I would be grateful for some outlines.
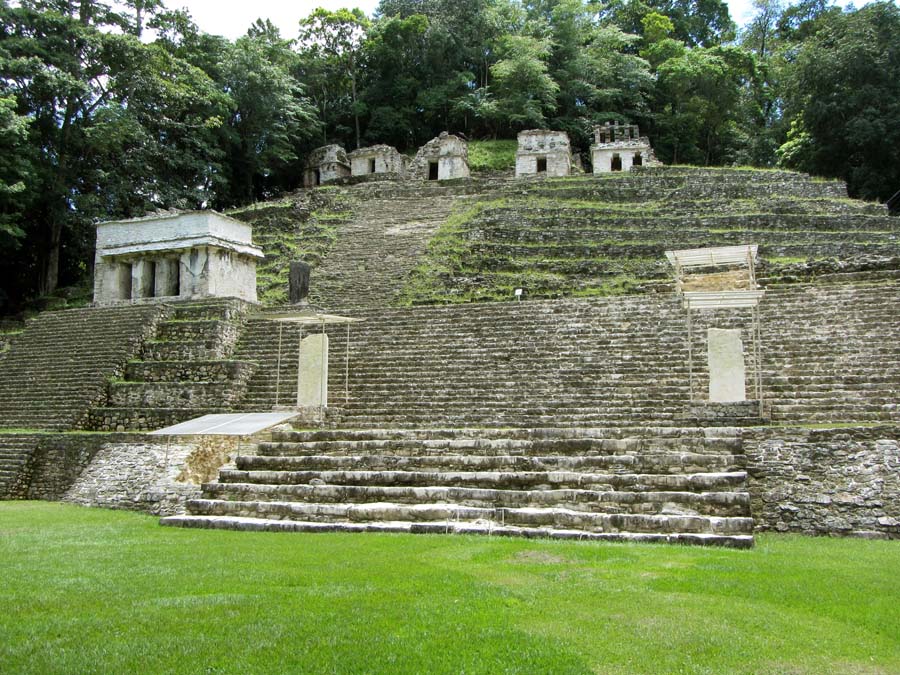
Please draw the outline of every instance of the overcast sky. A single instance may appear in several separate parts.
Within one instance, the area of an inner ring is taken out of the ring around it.
[[[258,18],[268,18],[280,28],[283,37],[292,38],[296,36],[298,21],[319,6],[332,10],[344,7],[358,7],[370,16],[378,4],[378,0],[267,0],[167,0],[166,5],[171,8],[185,7],[201,29],[207,33],[223,35],[232,39],[244,34],[249,26]],[[728,0],[732,18],[741,26],[749,16],[752,5],[750,0]]]

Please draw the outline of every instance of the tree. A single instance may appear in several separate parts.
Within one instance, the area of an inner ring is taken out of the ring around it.
[[[16,113],[27,120],[28,174],[24,190],[17,193],[17,227],[24,231],[22,266],[33,278],[26,283],[40,295],[54,291],[62,276],[71,282],[81,274],[93,244],[92,220],[139,214],[152,207],[204,203],[203,186],[215,172],[215,153],[210,152],[211,130],[220,123],[223,97],[203,72],[186,64],[159,46],[143,45],[127,28],[132,20],[106,3],[93,0],[74,2],[23,0],[15,7],[0,3],[0,42],[2,46],[0,96],[15,99]]]
[[[526,36],[509,35],[502,43],[502,58],[490,68],[490,72],[494,80],[493,89],[496,97],[498,112],[512,128],[519,129],[544,126],[545,115],[555,109],[555,97],[560,88],[549,75],[547,65],[550,52],[549,41]]]
[[[358,9],[351,10],[343,9],[332,12],[319,7],[300,23],[298,42],[302,52],[311,63],[310,70],[316,73],[319,86],[326,93],[330,87],[340,87],[345,82],[349,83],[351,112],[353,116],[356,148],[360,147],[361,138],[360,117],[362,110],[359,101],[358,87],[360,58],[363,44],[369,24],[367,17]],[[319,100],[323,120],[326,119],[326,94]]]
[[[662,61],[657,70],[658,80],[655,107],[656,148],[665,160],[673,163],[720,164],[728,161],[737,144],[737,113],[742,88],[753,71],[754,60],[742,49],[734,47],[717,47],[709,49],[686,49],[681,55]]]
[[[291,186],[290,176],[296,177],[299,172],[286,170],[297,160],[299,148],[318,132],[318,120],[314,109],[304,96],[302,88],[289,72],[296,58],[287,41],[281,39],[272,24],[256,24],[246,36],[239,38],[227,52],[221,70],[222,86],[231,98],[232,106],[225,128],[227,188],[218,195],[216,203],[221,206],[232,206],[271,196],[278,189]]]
[[[30,181],[31,166],[29,161],[28,132],[29,119],[18,114],[16,110],[16,100],[10,96],[0,97],[0,251],[13,249],[24,234],[22,227],[21,215],[24,208],[23,199],[26,189],[26,182]]]
[[[900,187],[900,32],[900,9],[892,2],[880,2],[843,13],[830,13],[820,17],[818,30],[800,45],[796,59],[787,72],[786,113],[792,124],[788,140],[779,151],[784,165],[823,175],[845,178],[852,194],[866,198],[887,198]]]

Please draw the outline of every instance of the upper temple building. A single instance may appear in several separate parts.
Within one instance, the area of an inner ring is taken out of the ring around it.
[[[180,299],[194,299],[208,297],[233,297],[256,303],[256,262],[264,257],[261,249],[252,243],[252,228],[248,224],[213,211],[191,211],[162,213],[133,219],[103,222],[97,225],[94,284],[94,304],[101,305],[155,298]]]
[[[593,168],[593,174],[628,170],[635,166],[656,166],[660,165],[653,152],[648,137],[640,135],[638,125],[632,124],[621,124],[617,122],[611,122],[594,127],[594,143],[591,147],[591,160]]]

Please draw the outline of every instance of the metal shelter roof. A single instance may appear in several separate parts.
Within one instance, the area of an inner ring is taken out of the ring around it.
[[[268,428],[287,421],[296,416],[297,411],[289,412],[216,414],[210,414],[151,432],[150,435],[163,435],[167,436],[184,435],[225,435],[242,436],[251,435]]]
[[[666,257],[673,266],[682,268],[701,267],[756,263],[757,259],[758,245],[747,245],[678,250],[665,252]]]
[[[765,290],[735,290],[733,291],[703,292],[697,291],[686,291],[682,294],[684,303],[687,308],[700,310],[709,309],[740,308],[755,308],[765,293]]]
[[[302,309],[274,312],[260,312],[250,315],[248,318],[252,320],[266,320],[287,323],[318,325],[327,324],[349,324],[363,321],[365,319],[354,318],[325,313],[309,308],[302,308]]]

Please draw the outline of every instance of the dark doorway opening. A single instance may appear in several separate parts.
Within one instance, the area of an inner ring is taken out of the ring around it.
[[[369,173],[375,173],[376,169],[376,160],[373,158],[369,160]]]
[[[438,161],[429,162],[428,180],[438,180]]]
[[[620,156],[617,154],[612,157],[611,164],[611,171],[622,171],[622,161]]]
[[[642,157],[641,153],[635,153],[635,154],[632,161],[632,166],[642,166]]]
[[[545,157],[537,158],[537,170],[536,168],[537,173],[545,173],[547,170],[547,160]]]
[[[319,169],[315,169],[313,175],[313,186],[319,186],[321,183],[321,174]]]

